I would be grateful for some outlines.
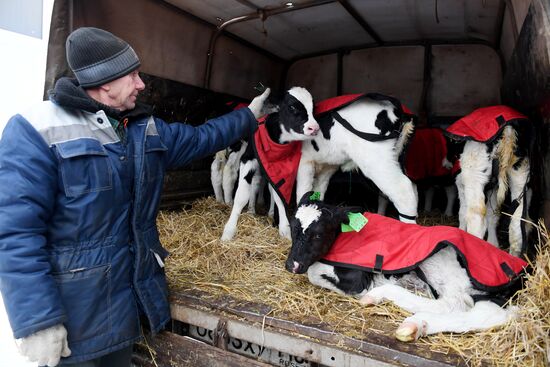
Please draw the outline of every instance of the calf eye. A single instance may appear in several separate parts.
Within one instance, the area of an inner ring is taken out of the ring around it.
[[[295,106],[291,105],[290,108],[291,112],[293,113],[297,113],[298,111],[298,110]]]
[[[314,234],[312,237],[312,239],[316,240],[321,239],[321,234]]]

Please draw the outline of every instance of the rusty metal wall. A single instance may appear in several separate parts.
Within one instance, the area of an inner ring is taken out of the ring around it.
[[[370,92],[376,92],[396,97],[414,112],[419,113],[423,85],[424,61],[424,46],[406,46],[404,47],[386,47],[365,49],[351,52],[343,57],[343,73],[342,90],[343,94]]]
[[[84,1],[57,0],[56,5],[59,9],[53,16],[61,16],[62,20],[54,21],[52,29],[58,36],[53,38],[49,45],[47,90],[61,76],[69,74],[64,58],[64,41],[71,30],[83,26],[93,26],[105,29],[129,42],[139,55],[142,64],[141,71],[151,75],[199,87],[203,86],[206,70],[208,49],[211,36],[216,31],[215,27],[184,12],[166,2],[150,0],[124,0],[110,1],[106,0]],[[271,59],[253,47],[249,47],[222,35],[218,40],[213,61],[211,88],[215,91],[226,93],[245,98],[251,98],[257,93],[251,88],[259,81],[265,84],[278,85],[282,77],[284,64],[281,60]]]
[[[142,64],[141,70],[146,73],[160,77],[196,86],[201,86],[205,70],[207,50],[212,27],[189,16],[173,7],[162,2],[147,0],[119,0],[115,1],[101,0],[94,1],[74,1],[74,12],[73,29],[82,26],[94,26],[105,29],[124,39],[131,44],[139,56]]]
[[[300,86],[308,89],[316,100],[322,100],[337,95],[337,54],[314,57],[300,60],[292,64],[288,71],[285,83],[285,87]]]
[[[528,11],[531,0],[510,0],[506,2],[506,7],[503,20],[501,38],[500,43],[500,47],[503,59],[507,66],[511,56]]]
[[[544,218],[546,226],[550,229],[550,88],[550,5],[547,0],[532,0],[529,10],[513,53],[510,58],[509,66],[503,80],[502,93],[503,102],[528,115],[535,124],[537,131],[534,147],[531,180],[535,195],[532,205],[537,213]]]
[[[440,45],[432,47],[431,85],[428,91],[428,104],[430,114],[438,116],[464,116],[477,108],[500,103],[500,88],[502,81],[502,75],[500,59],[496,51],[488,46],[480,45]]]

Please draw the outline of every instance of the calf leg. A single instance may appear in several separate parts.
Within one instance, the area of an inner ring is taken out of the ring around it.
[[[515,316],[517,308],[513,307],[502,308],[494,303],[489,301],[480,301],[475,304],[474,307],[466,311],[456,311],[448,313],[420,312],[413,315],[405,319],[396,331],[396,338],[402,341],[411,341],[417,339],[422,336],[443,332],[454,332],[463,333],[473,331],[480,331],[504,325]]]
[[[453,215],[453,211],[455,200],[456,202],[457,194],[457,189],[455,185],[448,185],[450,186],[445,186],[445,189],[447,201],[446,208],[444,214],[445,216],[449,217]]]
[[[256,203],[258,196],[260,185],[262,179],[261,175],[258,170],[258,172],[253,176],[250,188],[249,200],[248,205],[248,213],[252,214],[256,214]]]
[[[369,290],[359,301],[364,304],[377,304],[385,300],[391,301],[401,308],[412,313],[421,312],[447,313],[454,309],[465,309],[474,304],[472,298],[466,294],[448,298],[442,297],[438,299],[432,299],[417,295],[412,293],[408,290],[396,284],[385,284]]]
[[[221,239],[223,241],[228,241],[232,240],[236,232],[238,219],[244,207],[249,201],[251,193],[252,177],[258,174],[259,167],[257,160],[253,160],[241,165],[240,169],[239,182],[230,216],[225,226]]]
[[[304,158],[303,154],[299,164],[297,173],[296,182],[296,199],[298,203],[305,193],[313,189],[314,178],[315,172],[315,163],[311,160]]]
[[[464,188],[463,178],[461,174],[456,175],[456,183],[459,200],[459,228],[467,232],[466,223],[466,218],[467,204],[464,193],[465,189]]]
[[[279,234],[284,237],[290,240],[291,238],[291,234],[289,222],[288,217],[287,219],[286,209],[281,199],[272,187],[271,184],[269,187],[271,196],[277,206],[279,219]]]
[[[237,153],[232,153],[229,158],[223,170],[223,186],[224,200],[226,204],[231,205],[233,202],[233,197],[234,187],[239,175],[239,171],[240,167],[239,160],[236,160],[237,156]]]
[[[216,201],[222,203],[224,202],[223,197],[222,183],[223,179],[222,171],[223,169],[223,162],[219,155],[224,152],[219,152],[215,157],[211,165],[211,181],[215,196]]]
[[[488,231],[487,241],[495,246],[495,247],[499,247],[499,244],[497,230],[498,224],[500,217],[500,211],[499,206],[497,202],[497,190],[491,190],[488,194],[487,220],[487,233]]]
[[[487,151],[487,145],[470,141],[465,144],[464,151],[460,158],[461,164],[461,175],[463,193],[461,206],[465,204],[465,211],[464,215],[466,231],[480,238],[484,238],[486,230],[486,204],[485,200],[484,189],[489,180],[492,170],[491,159]]]
[[[524,198],[524,193],[528,180],[530,167],[528,159],[524,159],[518,167],[513,167],[508,173],[510,193],[512,202],[517,201],[517,206],[515,210],[512,214],[509,230],[510,253],[515,256],[520,256],[523,249],[523,239],[521,227],[521,221],[524,209],[524,203],[527,198]]]
[[[387,197],[383,196],[385,195],[381,193],[379,193],[378,198],[378,205],[377,214],[381,215],[385,215],[389,201],[388,201]]]
[[[417,214],[418,199],[415,186],[408,177],[403,174],[397,162],[388,161],[384,162],[377,161],[367,165],[363,156],[363,162],[357,162],[363,174],[372,180],[375,184],[388,198],[394,205],[398,211],[400,220],[407,223],[415,223]]]
[[[265,177],[261,176],[260,175],[259,187],[257,199],[257,204],[262,207],[266,205],[265,204],[264,193],[267,182],[267,180]]]
[[[338,279],[337,278],[334,271],[334,266],[318,262],[314,262],[309,268],[307,272],[309,281],[313,284],[320,287],[325,288],[343,295],[345,292],[336,286],[334,280],[332,282],[328,279]]]
[[[430,213],[432,211],[432,207],[434,192],[435,190],[433,186],[429,186],[425,191],[424,210],[426,213]]]
[[[316,177],[314,179],[313,190],[320,193],[320,199],[323,200],[331,178],[338,169],[338,166],[329,165],[325,165],[316,173]]]

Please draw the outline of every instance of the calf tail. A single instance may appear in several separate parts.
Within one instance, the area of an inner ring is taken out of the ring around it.
[[[406,148],[411,139],[413,134],[415,130],[415,125],[414,120],[411,116],[411,118],[403,123],[398,137],[394,148],[397,156],[401,162],[402,153],[403,155],[406,151]]]
[[[514,153],[516,149],[517,141],[517,135],[515,130],[509,126],[504,129],[496,152],[499,166],[498,175],[497,204],[497,208],[500,209],[500,207],[504,201],[508,187],[508,172],[518,160],[518,158]]]

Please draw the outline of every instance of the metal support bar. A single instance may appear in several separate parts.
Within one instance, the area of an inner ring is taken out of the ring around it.
[[[286,5],[274,8],[260,9],[256,12],[233,18],[219,25],[211,37],[207,54],[207,62],[204,80],[203,84],[204,88],[209,89],[210,83],[212,65],[212,61],[214,53],[214,49],[217,39],[224,29],[228,27],[229,25],[253,19],[260,19],[264,21],[269,17],[275,15],[297,10],[323,5],[337,1],[338,0],[314,0],[290,6]]]
[[[379,46],[384,44],[384,42],[378,34],[374,30],[357,11],[347,0],[337,0],[344,8],[359,24],[367,33],[370,37],[374,39]]]
[[[259,11],[257,10],[261,9],[250,1],[246,0],[234,0],[250,8],[255,11]]]

